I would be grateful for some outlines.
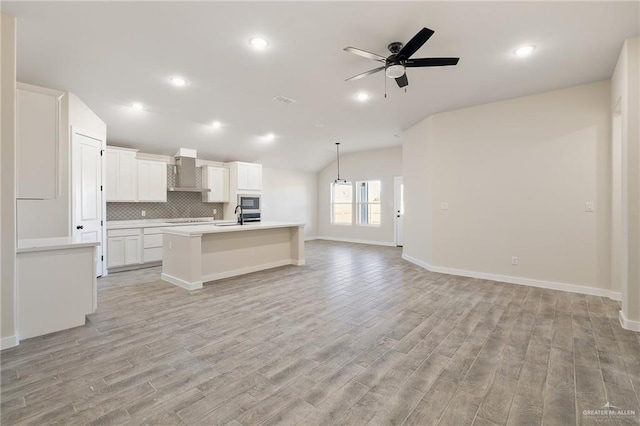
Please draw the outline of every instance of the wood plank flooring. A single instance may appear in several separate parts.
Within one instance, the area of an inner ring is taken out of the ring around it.
[[[401,259],[401,249],[319,241],[306,244],[307,266],[285,267],[208,284],[201,290],[189,292],[160,281],[158,268],[118,273],[99,280],[99,310],[85,326],[26,341],[1,353],[1,425],[26,424],[66,425],[121,424],[192,425],[522,425],[629,424],[640,423],[640,334],[623,330],[617,320],[620,304],[609,299],[431,273]],[[622,410],[635,410],[635,415],[615,418],[584,415],[583,411],[601,409],[607,402]]]

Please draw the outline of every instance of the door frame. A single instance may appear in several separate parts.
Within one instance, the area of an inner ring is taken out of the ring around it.
[[[398,235],[397,231],[398,227],[398,217],[397,212],[399,201],[400,203],[398,190],[403,184],[403,176],[393,176],[393,185],[394,189],[393,194],[394,199],[393,204],[393,215],[394,219],[393,223],[394,231],[394,243],[396,247],[403,247],[402,245],[398,245]],[[401,219],[404,220],[404,218]]]
[[[76,193],[73,189],[74,176],[73,175],[74,166],[73,162],[75,157],[74,153],[75,147],[74,139],[75,135],[80,135],[100,141],[101,149],[100,163],[101,165],[101,186],[103,186],[106,179],[105,159],[106,143],[106,135],[101,135],[94,132],[87,131],[76,126],[70,126],[71,158],[71,180],[72,184],[71,199],[71,231],[73,236],[73,224],[76,218],[76,210],[75,206],[76,200]],[[106,219],[106,194],[103,189],[100,194],[101,202],[101,218],[102,222],[101,233],[101,239],[100,243],[102,254],[102,258],[100,261],[101,268],[97,272],[102,276],[106,276],[108,273],[104,257],[106,254]]]

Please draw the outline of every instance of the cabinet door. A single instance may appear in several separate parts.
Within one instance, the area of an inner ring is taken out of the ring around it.
[[[108,202],[118,200],[117,186],[118,184],[118,152],[107,148],[106,153],[106,184],[105,182],[106,190],[106,201]]]
[[[142,255],[141,236],[129,236],[124,238],[124,265],[137,264],[142,263]]]
[[[121,152],[118,153],[118,200],[121,201],[137,201],[137,161],[135,156],[135,152]]]
[[[229,171],[227,168],[215,167],[210,167],[210,179],[211,183],[210,202],[229,202]]]
[[[262,190],[262,166],[259,164],[249,164],[248,167],[248,189],[253,190]]]
[[[58,195],[59,148],[60,104],[60,98],[64,93],[34,86],[19,84],[16,95],[16,183],[17,199],[55,199]]]
[[[110,237],[107,241],[107,266],[108,268],[121,266],[125,265],[125,237]]]
[[[246,190],[250,190],[249,175],[249,164],[245,163],[237,163],[237,189]]]
[[[166,191],[167,187],[166,172],[166,164],[163,162],[143,160],[138,160],[138,201],[151,202],[166,202],[167,196]]]

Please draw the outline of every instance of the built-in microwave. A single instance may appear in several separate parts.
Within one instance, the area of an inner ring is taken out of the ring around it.
[[[261,220],[261,196],[259,195],[238,194],[238,204],[242,209],[242,216],[244,222],[255,222]]]

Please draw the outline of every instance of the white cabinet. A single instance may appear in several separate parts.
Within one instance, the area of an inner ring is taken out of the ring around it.
[[[137,182],[138,175],[137,168],[136,150],[111,147],[107,147],[106,154],[106,194],[107,202],[128,202],[137,200],[137,191],[138,187]]]
[[[236,172],[237,174],[237,190],[256,191],[262,191],[262,165],[258,164],[250,163],[237,162]]]
[[[137,201],[144,202],[167,202],[167,167],[166,163],[160,161],[142,160],[137,160],[137,181],[138,185],[137,194]]]
[[[162,260],[162,233],[161,228],[145,228],[143,238],[143,261],[144,263],[160,261]]]
[[[60,100],[64,93],[59,91],[43,88],[18,82],[16,94],[16,107],[17,111],[16,122],[16,187],[18,199],[54,199],[58,197],[59,179],[60,121]]]
[[[225,167],[205,166],[202,169],[203,187],[212,190],[209,192],[203,192],[202,197],[203,202],[216,202],[225,203],[229,202],[229,169]]]
[[[107,244],[107,267],[110,268],[138,264],[142,263],[142,237],[140,228],[135,229],[113,230],[108,231]]]

